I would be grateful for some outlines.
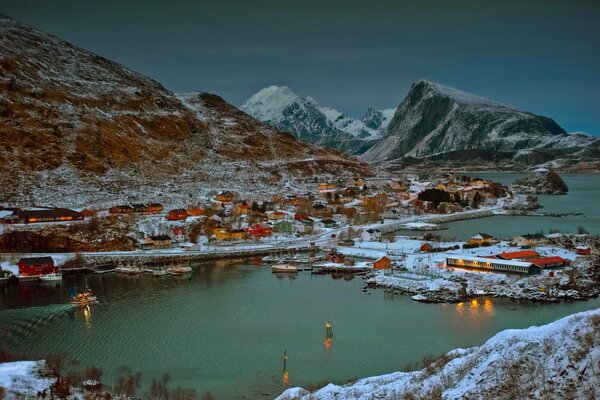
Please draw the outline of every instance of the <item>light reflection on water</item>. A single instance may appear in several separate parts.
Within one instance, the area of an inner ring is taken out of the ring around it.
[[[468,347],[482,343],[499,330],[545,323],[574,312],[600,306],[600,301],[547,304],[516,303],[499,299],[481,298],[458,304],[425,304],[412,301],[409,296],[372,290],[370,295],[360,291],[365,282],[361,279],[347,280],[303,273],[281,276],[271,273],[268,266],[218,263],[194,266],[194,273],[184,280],[173,277],[157,278],[147,275],[131,277],[110,274],[66,277],[61,285],[24,284],[17,287],[0,287],[0,349],[33,355],[51,352],[67,352],[87,366],[94,364],[103,369],[107,380],[111,380],[118,366],[125,364],[143,373],[145,385],[165,372],[171,373],[173,386],[194,387],[201,394],[209,390],[217,398],[234,398],[243,393],[249,398],[263,398],[264,392],[274,397],[285,388],[281,356],[283,348],[290,354],[287,380],[293,375],[293,385],[307,385],[324,381],[342,382],[354,378],[397,371],[409,363],[416,364],[425,356],[436,356],[457,347]],[[100,303],[83,309],[68,305],[70,288],[90,286],[98,296]],[[327,342],[325,323],[331,320],[336,340]]]

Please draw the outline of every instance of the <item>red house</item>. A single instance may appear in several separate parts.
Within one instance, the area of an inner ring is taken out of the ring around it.
[[[35,257],[31,258],[21,258],[18,264],[19,268],[19,274],[26,276],[47,274],[57,272],[58,268],[54,266],[54,263],[52,257]]]
[[[251,235],[255,237],[264,237],[271,236],[272,232],[272,228],[266,227],[260,224],[256,224],[246,230]]]
[[[294,215],[294,219],[297,220],[305,220],[309,218],[309,215],[307,214],[301,214],[297,213]]]
[[[167,219],[171,221],[184,220],[188,217],[188,213],[187,210],[183,209],[173,209],[168,212]]]
[[[588,246],[577,246],[575,250],[576,254],[581,255],[590,255],[591,253],[591,248]]]

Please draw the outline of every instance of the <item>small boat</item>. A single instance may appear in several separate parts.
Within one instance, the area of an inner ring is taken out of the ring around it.
[[[145,270],[141,267],[133,265],[127,265],[125,266],[121,265],[116,268],[115,269],[116,272],[125,274],[132,275],[142,274]]]
[[[85,292],[77,294],[78,295],[73,296],[70,303],[73,305],[77,305],[82,306],[92,304],[97,304],[98,302],[97,298],[91,289],[89,289],[85,291]]]
[[[40,275],[39,278],[40,281],[48,282],[53,281],[61,281],[62,279],[62,274],[60,273],[52,273],[48,274]]]
[[[278,263],[272,266],[272,272],[285,272],[294,273],[298,272],[298,268],[296,265],[289,263]]]
[[[192,272],[192,268],[188,266],[174,266],[176,267],[171,267],[166,270],[166,273],[172,275],[181,275]]]
[[[261,261],[266,263],[273,262],[277,262],[277,258],[271,255],[269,255],[262,258]]]
[[[155,277],[159,277],[167,275],[169,273],[165,270],[161,270],[163,269],[159,270],[154,270],[152,271],[152,275]]]

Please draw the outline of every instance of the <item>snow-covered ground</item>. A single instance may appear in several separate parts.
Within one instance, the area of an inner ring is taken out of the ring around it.
[[[313,393],[300,388],[291,388],[279,396],[276,400],[309,399],[327,400],[368,399],[506,399],[592,399],[600,397],[600,326],[600,309],[571,315],[547,325],[519,330],[513,329],[503,331],[497,334],[480,347],[453,350],[420,371],[400,372],[362,379],[345,386],[330,384]]]
[[[19,362],[0,363],[0,388],[4,388],[4,398],[9,399],[32,399],[37,398],[36,394],[50,388],[56,379],[40,376],[40,372],[45,366],[43,361],[17,361]]]

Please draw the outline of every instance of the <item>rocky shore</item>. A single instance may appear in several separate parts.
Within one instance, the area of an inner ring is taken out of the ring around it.
[[[521,193],[542,194],[566,194],[569,189],[567,185],[561,177],[556,172],[545,169],[537,169],[528,175],[513,182],[512,187],[513,191]]]
[[[440,272],[438,277],[427,279],[416,280],[408,274],[387,275],[380,273],[367,281],[367,287],[372,288],[392,289],[397,292],[408,294],[416,301],[432,303],[441,303],[445,302],[456,303],[482,296],[498,297],[539,302],[556,302],[564,300],[583,300],[600,296],[600,259],[579,258],[574,262],[573,269],[565,272],[556,277],[551,277],[536,275],[524,276],[490,273],[481,273],[465,271]]]

